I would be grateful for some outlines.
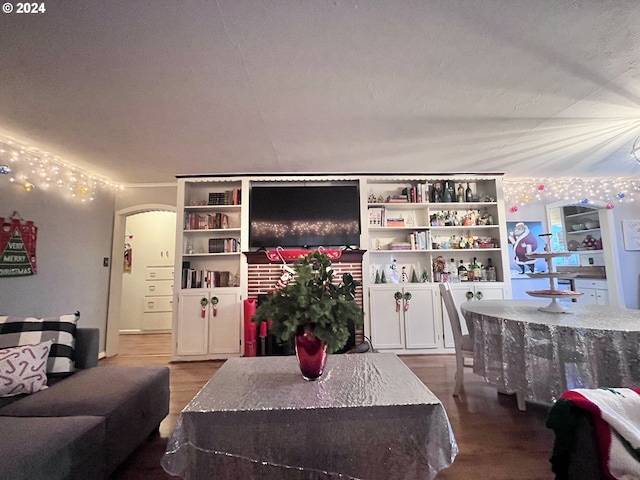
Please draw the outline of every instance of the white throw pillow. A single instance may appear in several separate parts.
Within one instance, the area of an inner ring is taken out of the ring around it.
[[[52,340],[38,344],[0,349],[0,397],[7,397],[25,393],[30,394],[47,388],[47,377],[46,372],[47,362],[52,343]]]

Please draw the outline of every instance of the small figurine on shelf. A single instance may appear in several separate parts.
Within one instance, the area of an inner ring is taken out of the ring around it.
[[[412,283],[419,283],[419,281],[415,269],[412,269],[412,273],[411,280]]]
[[[402,266],[401,273],[400,281],[403,283],[408,283],[409,280],[407,272],[405,266]]]
[[[399,276],[397,268],[397,263],[395,259],[391,262],[390,269],[390,282],[393,283],[399,283]]]
[[[428,273],[426,269],[424,269],[421,276],[421,280],[423,283],[427,283],[429,281],[428,278]]]

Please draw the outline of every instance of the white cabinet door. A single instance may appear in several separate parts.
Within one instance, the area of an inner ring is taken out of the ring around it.
[[[575,279],[575,289],[584,294],[577,298],[577,303],[580,305],[588,305],[592,304],[605,305],[609,305],[609,297],[606,280],[598,279]]]
[[[436,320],[439,316],[439,312],[437,306],[437,295],[434,286],[414,285],[403,287],[403,294],[411,293],[411,298],[408,304],[404,301],[401,308],[404,312],[405,338],[405,344],[407,349],[414,349],[437,348]]]
[[[370,310],[372,341],[375,349],[404,349],[404,327],[403,322],[404,318],[401,312],[396,310],[396,302],[394,296],[396,292],[402,292],[397,284],[389,284],[389,285],[377,286],[370,290]]]
[[[179,309],[177,329],[177,355],[204,355],[208,353],[208,327],[209,323],[208,308],[205,309],[204,316],[201,304],[201,300],[210,298],[208,291],[182,292],[179,297]]]
[[[234,291],[224,292],[217,290],[211,290],[209,293],[210,304],[208,308],[209,318],[209,353],[214,354],[240,354],[240,346],[241,305],[239,292]],[[211,303],[212,298],[217,298],[218,302],[214,308]]]
[[[207,355],[240,354],[241,305],[239,292],[234,289],[210,289],[191,292],[187,291],[180,294],[180,300],[177,333],[177,355]],[[211,300],[215,297],[218,301],[214,310]],[[204,312],[201,304],[206,302]]]
[[[580,305],[594,305],[598,304],[596,292],[598,290],[590,288],[585,288],[578,291],[584,294],[577,298],[577,303]]]
[[[370,291],[371,313],[372,341],[375,348],[400,350],[407,349],[428,349],[437,347],[437,336],[435,319],[439,317],[436,299],[436,292],[433,286],[414,284],[390,284],[382,286],[378,285]],[[396,300],[396,293],[402,297],[398,304]],[[408,303],[406,298],[407,294],[412,295]]]
[[[608,290],[596,290],[597,303],[600,305],[608,305],[610,304],[609,299],[609,294]]]

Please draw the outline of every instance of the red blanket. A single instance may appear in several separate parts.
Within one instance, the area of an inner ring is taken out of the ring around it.
[[[562,394],[562,398],[570,401],[575,405],[591,413],[598,438],[598,445],[602,468],[608,478],[618,480],[640,479],[640,388],[602,388],[600,389],[578,389],[570,390]]]

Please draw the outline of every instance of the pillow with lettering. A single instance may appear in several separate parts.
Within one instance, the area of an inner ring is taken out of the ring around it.
[[[43,343],[0,349],[0,397],[5,397],[14,396],[20,394],[30,394],[47,388],[47,377],[46,372],[47,362],[52,343],[51,340]]]

